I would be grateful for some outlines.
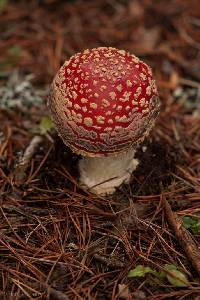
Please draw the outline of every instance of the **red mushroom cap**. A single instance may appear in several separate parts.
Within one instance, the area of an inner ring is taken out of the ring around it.
[[[51,109],[53,118],[64,143],[77,153],[89,156],[102,156],[109,155],[124,151],[131,146],[134,146],[142,141],[152,127],[159,111],[159,103],[157,90],[152,75],[151,69],[143,62],[133,55],[125,51],[109,47],[101,47],[92,49],[86,50],[71,57],[60,69],[54,79],[51,89],[49,100],[49,105]]]

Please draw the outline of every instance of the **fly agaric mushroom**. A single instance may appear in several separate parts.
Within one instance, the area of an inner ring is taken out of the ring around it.
[[[138,160],[134,158],[137,147],[144,139],[148,135],[154,124],[159,111],[160,104],[156,87],[155,82],[152,78],[152,73],[149,67],[135,56],[125,51],[109,47],[98,47],[100,48],[89,49],[75,55],[65,62],[56,75],[52,84],[50,94],[48,101],[51,111],[52,117],[56,125],[57,130],[66,145],[70,147],[74,152],[83,156],[79,162],[80,182],[81,186],[97,194],[106,194],[113,193],[117,187],[124,182],[128,183],[132,173],[136,168],[138,164]]]

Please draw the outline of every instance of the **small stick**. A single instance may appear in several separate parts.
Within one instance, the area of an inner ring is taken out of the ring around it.
[[[191,235],[188,231],[188,230],[183,227],[183,225],[182,221],[178,218],[177,214],[173,212],[170,205],[168,201],[163,197],[163,200],[167,219],[169,224],[174,231],[175,234],[178,241],[183,248],[188,258],[199,275],[200,275],[200,251],[194,241]]]
[[[108,266],[113,267],[117,267],[121,268],[125,267],[125,264],[122,262],[118,260],[111,258],[106,257],[95,253],[94,256],[94,258],[102,263],[107,265]]]
[[[33,156],[37,150],[39,146],[43,140],[43,137],[38,135],[37,135],[33,137],[25,151],[23,156],[16,167],[14,173],[14,183],[18,186],[22,184],[26,181],[26,172],[29,166],[31,160]]]
[[[182,85],[190,86],[196,88],[200,89],[198,88],[200,88],[200,83],[196,81],[191,80],[183,78],[180,78],[179,81]]]

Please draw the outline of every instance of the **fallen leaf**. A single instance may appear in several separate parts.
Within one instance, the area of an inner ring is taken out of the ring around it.
[[[171,274],[167,273],[166,276],[167,279],[173,286],[178,287],[184,287],[188,286],[188,280],[185,274],[178,270],[176,266],[174,265],[165,265],[165,270],[169,271],[170,273]]]

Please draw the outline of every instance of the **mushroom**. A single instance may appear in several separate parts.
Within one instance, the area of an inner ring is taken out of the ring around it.
[[[48,104],[57,129],[64,143],[68,146],[76,153],[83,155],[78,164],[80,175],[79,182],[82,187],[89,190],[94,193],[103,195],[112,193],[124,182],[129,183],[131,175],[138,165],[138,161],[135,157],[136,148],[144,139],[147,136],[154,125],[156,118],[159,112],[160,104],[156,87],[155,82],[152,77],[152,72],[149,66],[132,54],[125,51],[109,47],[98,47],[100,48],[88,49],[71,57],[60,69],[54,78],[48,100]]]

